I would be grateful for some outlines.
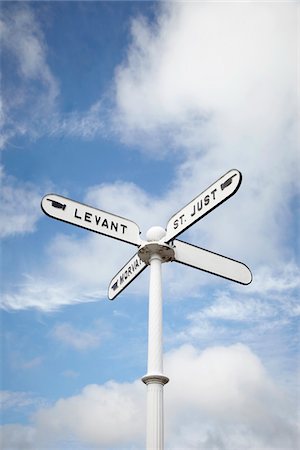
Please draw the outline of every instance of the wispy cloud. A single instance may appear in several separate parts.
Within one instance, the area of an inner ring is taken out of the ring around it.
[[[2,58],[11,63],[15,74],[3,72],[3,91],[2,124],[3,128],[2,147],[7,146],[7,140],[13,136],[27,134],[32,137],[39,133],[42,122],[56,108],[56,101],[59,91],[57,80],[51,71],[46,59],[47,49],[42,30],[32,10],[28,5],[20,4],[10,4],[1,9],[1,33],[3,52]],[[26,114],[22,113],[26,110]]]
[[[168,329],[166,340],[169,346],[192,342],[196,345],[207,345],[212,342],[216,344],[241,342],[256,350],[260,355],[264,355],[274,367],[281,367],[282,374],[293,364],[299,336],[299,317],[300,313],[298,292],[299,288],[299,269],[295,265],[292,271],[282,268],[282,272],[276,271],[271,278],[277,279],[277,283],[266,284],[272,289],[266,289],[264,285],[259,289],[260,283],[253,289],[218,289],[207,291],[205,301],[201,300],[200,305],[188,310],[180,326],[175,329]],[[265,273],[265,267],[257,275]],[[289,281],[286,283],[287,271]]]
[[[100,330],[87,330],[77,329],[69,323],[62,323],[56,325],[52,331],[51,336],[61,343],[76,350],[86,350],[98,347],[101,343]]]
[[[31,276],[27,275],[24,282],[15,287],[14,291],[3,292],[0,304],[3,309],[12,310],[20,310],[32,308],[46,312],[50,312],[55,311],[65,305],[74,304],[79,302],[92,301],[96,301],[106,296],[106,291],[97,290],[90,290],[86,292],[79,286],[72,286],[72,282],[65,281],[60,277],[64,275],[58,272],[54,283],[51,279],[51,274],[47,277],[42,277],[38,274]]]
[[[2,390],[4,391],[0,391],[0,403],[2,412],[7,410],[21,412],[19,411],[29,410],[31,411],[46,407],[46,400],[40,397],[31,392],[15,391]]]
[[[19,367],[26,370],[28,369],[32,369],[36,367],[40,366],[43,361],[44,358],[42,356],[38,356],[34,358],[26,361],[24,360],[20,361],[19,363]]]
[[[0,182],[1,186],[0,199],[0,214],[1,218],[0,225],[0,236],[1,238],[13,235],[26,233],[35,231],[38,219],[42,216],[40,208],[41,190],[31,183],[21,183],[15,178],[5,174],[3,166],[0,166]]]
[[[74,137],[84,139],[90,139],[100,134],[105,136],[107,132],[107,111],[99,100],[86,110],[63,113],[59,107],[60,89],[59,82],[48,62],[48,49],[44,34],[36,13],[35,9],[23,3],[7,4],[1,10],[0,28],[3,53],[2,57],[6,63],[4,67],[14,67],[14,75],[2,70],[2,98],[0,108],[0,123],[2,130],[0,141],[0,149],[9,148],[13,143],[13,138],[19,136],[26,136],[34,140],[46,135]]]
[[[99,135],[103,136],[107,135],[107,122],[105,110],[100,101],[98,101],[90,107],[87,111],[74,111],[68,114],[58,114],[54,117],[52,122],[49,126],[49,134],[52,136],[75,137],[89,140]]]

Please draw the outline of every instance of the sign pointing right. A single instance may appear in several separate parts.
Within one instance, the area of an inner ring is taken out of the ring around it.
[[[174,243],[175,256],[174,260],[180,263],[230,280],[246,285],[252,282],[252,275],[250,269],[244,264],[240,262],[213,252],[204,249],[179,240],[175,240]]]
[[[242,174],[237,170],[233,169],[227,173],[208,188],[194,199],[187,205],[171,217],[167,225],[167,232],[164,240],[167,244],[207,214],[233,195],[239,189],[242,179]]]

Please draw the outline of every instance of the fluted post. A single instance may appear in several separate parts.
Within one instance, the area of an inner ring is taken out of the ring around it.
[[[170,246],[164,243],[163,239],[166,233],[161,227],[151,227],[147,233],[147,238],[148,242],[140,248],[139,253],[141,260],[150,265],[149,300],[148,345],[148,357],[147,374],[141,379],[147,386],[147,433],[146,446],[147,450],[163,450],[164,446],[164,416],[163,393],[163,386],[170,380],[163,373],[163,316],[162,293],[162,281],[161,264],[173,260],[174,256],[174,249]]]
[[[163,387],[169,380],[163,373],[162,322],[162,302],[161,257],[155,253],[150,258],[150,275],[149,298],[149,317],[148,340],[148,367],[147,374],[142,380],[147,386],[147,450],[163,450],[164,446],[164,418],[163,395]]]

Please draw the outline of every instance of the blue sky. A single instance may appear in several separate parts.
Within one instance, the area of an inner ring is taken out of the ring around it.
[[[180,236],[183,240],[248,264],[254,276],[250,286],[242,286],[175,263],[163,264],[164,298],[164,371],[171,381],[165,388],[165,449],[296,449],[299,445],[297,422],[299,415],[299,160],[297,149],[297,2],[3,2],[1,9],[2,58],[1,167],[1,384],[2,416],[1,437],[3,449],[144,449],[146,388],[139,379],[146,373],[147,347],[148,269],[143,272],[113,303],[106,298],[110,280],[136,251],[136,247],[48,218],[40,209],[41,198],[51,191],[137,222],[143,234],[153,225],[165,226],[171,216],[230,169],[239,169],[244,177],[240,188],[235,195]]]

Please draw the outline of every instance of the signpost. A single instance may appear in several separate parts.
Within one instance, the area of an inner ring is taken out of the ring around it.
[[[162,290],[161,263],[173,261],[246,285],[252,282],[252,275],[249,269],[245,264],[176,239],[175,238],[207,214],[233,195],[238,189],[241,183],[242,177],[240,172],[236,170],[231,170],[170,218],[165,231],[162,227],[151,227],[146,234],[147,240],[142,242],[138,225],[127,219],[115,215],[83,204],[55,194],[48,194],[42,200],[42,209],[48,216],[128,243],[138,247],[138,251],[123,267],[110,282],[108,290],[108,299],[113,300],[149,265],[150,269],[149,296],[148,356],[147,374],[141,379],[147,386],[147,450],[163,450],[164,442],[163,393],[163,386],[170,380],[163,374],[162,321]]]

